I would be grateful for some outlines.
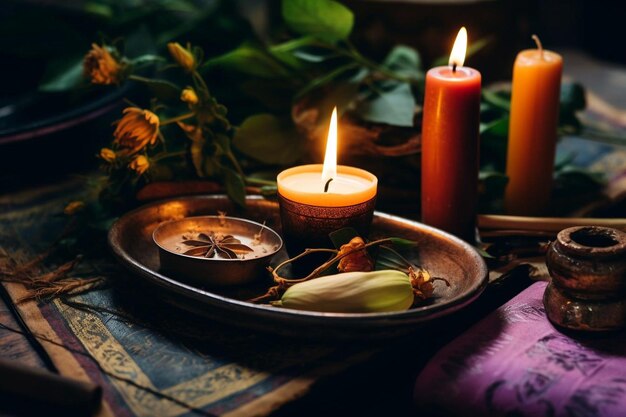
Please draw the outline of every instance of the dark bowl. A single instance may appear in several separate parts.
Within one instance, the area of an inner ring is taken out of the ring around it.
[[[199,216],[164,222],[153,231],[153,240],[158,247],[160,264],[162,270],[185,282],[200,286],[227,286],[247,284],[262,277],[273,256],[282,248],[283,243],[281,237],[273,230],[261,224],[249,220],[225,216]],[[187,247],[182,243],[184,235],[191,233],[212,233],[227,235],[232,235],[253,249],[252,253],[243,255],[235,259],[226,259],[216,256],[211,257],[187,255],[183,252],[192,247]],[[258,243],[254,242],[256,233],[260,236]]]

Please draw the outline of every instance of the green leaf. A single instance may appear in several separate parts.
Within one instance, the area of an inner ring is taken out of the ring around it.
[[[581,191],[591,191],[600,189],[605,184],[606,180],[603,173],[597,172],[592,172],[579,168],[571,166],[562,168],[559,172],[555,172],[555,180],[562,188],[572,192],[576,190]]]
[[[260,190],[261,195],[267,197],[275,196],[277,193],[277,186],[273,186],[265,185],[266,186],[262,186]]]
[[[229,168],[223,167],[222,173],[227,194],[235,203],[241,207],[246,207],[246,199],[245,184],[243,180],[239,174],[233,170]]]
[[[155,54],[157,50],[152,33],[146,24],[142,23],[136,26],[137,28],[131,33],[125,36],[124,41],[124,55],[129,56],[139,56],[149,54]]]
[[[157,55],[149,54],[145,54],[140,56],[133,59],[132,58],[131,64],[134,65],[140,66],[156,62],[162,62],[166,60],[162,57]]]
[[[495,257],[490,254],[484,249],[480,247],[476,246],[474,246],[474,248],[483,258],[490,259],[495,259]]]
[[[63,92],[74,88],[81,84],[83,80],[83,76],[82,57],[74,60],[52,63],[49,67],[47,73],[38,89],[44,92]]]
[[[218,154],[229,154],[231,151],[231,140],[229,136],[224,134],[219,133],[215,135],[213,139],[215,144],[218,146],[219,150]]]
[[[255,47],[245,44],[232,51],[207,61],[205,65],[209,67],[218,66],[240,72],[246,74],[264,78],[276,78],[289,76],[289,72],[282,64],[267,53]]]
[[[415,49],[405,45],[398,45],[392,49],[383,62],[383,66],[388,69],[401,76],[420,80],[424,78],[423,72],[421,69],[421,60],[419,54]]]
[[[505,187],[508,182],[508,177],[502,173],[489,168],[490,169],[481,170],[479,174],[479,198],[478,200],[480,213],[497,213],[503,211],[503,199]]]
[[[343,74],[355,69],[359,68],[359,64],[355,62],[352,62],[345,65],[339,67],[327,73],[316,78],[311,81],[302,89],[296,94],[296,97],[300,97],[308,93],[313,90],[324,86],[341,76]]]
[[[575,83],[562,83],[560,93],[560,105],[562,110],[572,111],[585,110],[586,105],[585,91],[581,84]]]
[[[417,242],[410,240],[402,238],[393,237],[389,239],[395,247],[400,249],[407,248],[411,248],[416,246]]]
[[[347,7],[335,1],[329,0],[283,0],[282,5],[282,15],[289,28],[298,33],[305,35],[311,35],[332,42],[347,39],[352,31],[354,20],[354,15]]]
[[[111,6],[109,5],[93,1],[88,1],[90,2],[85,3],[83,7],[83,11],[89,14],[101,17],[110,19],[110,18],[114,17],[114,12]]]
[[[308,61],[305,59],[301,59],[296,53],[303,48],[319,44],[318,40],[312,37],[302,37],[279,44],[271,46],[268,50],[274,57],[289,66],[297,69],[302,68],[302,61]],[[316,57],[313,62],[320,62],[324,58],[319,56],[319,60],[315,61]]]
[[[209,155],[205,156],[202,162],[202,168],[204,175],[200,175],[200,177],[206,177],[210,178],[215,177],[222,171],[222,166],[220,162],[220,157],[215,155]]]
[[[503,196],[504,191],[505,187],[508,182],[508,177],[504,174],[500,172],[494,171],[480,171],[479,176],[479,180],[481,184],[481,188],[484,195],[486,195],[490,198],[498,198]]]
[[[561,86],[560,96],[559,119],[559,130],[561,134],[578,134],[582,129],[582,124],[576,114],[578,111],[583,110],[586,106],[586,101],[584,88],[580,84],[572,83],[563,83]]]
[[[377,248],[379,249],[375,259],[376,259],[375,270],[388,269],[393,269],[402,271],[406,272],[409,266],[403,258],[396,250],[389,246],[385,245],[382,245]]]
[[[493,91],[488,89],[482,89],[482,97],[484,101],[497,108],[509,112],[510,110],[510,92],[506,97],[504,92]]]
[[[505,137],[508,135],[509,119],[508,117],[504,117],[483,125],[481,122],[479,130],[480,135],[492,135],[501,137]]]
[[[348,243],[355,237],[359,236],[358,232],[354,228],[348,227],[343,228],[330,233],[329,237],[335,248],[339,250],[341,246]]]
[[[507,115],[488,123],[481,123],[480,128],[480,156],[482,165],[488,164],[499,170],[504,170],[506,158],[508,139],[508,131],[509,119]]]
[[[181,92],[181,88],[169,81],[161,79],[152,79],[139,76],[133,74],[129,79],[143,84],[148,87],[152,94],[157,98],[164,101],[171,100],[179,100]]]
[[[276,164],[285,165],[293,163],[301,157],[303,152],[302,143],[293,126],[289,121],[278,118],[270,114],[259,114],[248,117],[236,131],[233,140],[233,145],[242,152],[248,156],[267,164]]]
[[[415,99],[412,93],[411,86],[407,83],[390,82],[391,88],[386,90],[378,91],[372,91],[368,99],[359,103],[356,110],[362,119],[372,122],[389,124],[394,126],[411,127],[415,124],[413,121],[416,104]]]

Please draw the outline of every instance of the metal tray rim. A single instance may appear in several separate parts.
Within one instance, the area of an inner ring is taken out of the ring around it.
[[[488,269],[483,259],[471,245],[454,236],[433,227],[408,219],[376,211],[373,216],[418,228],[427,233],[439,235],[454,242],[473,256],[479,266],[478,277],[469,290],[450,299],[445,303],[420,307],[400,312],[368,313],[331,313],[284,309],[237,300],[189,285],[150,269],[132,257],[122,249],[119,240],[120,228],[126,216],[130,216],[151,207],[174,201],[208,199],[225,199],[225,195],[179,197],[156,201],[137,208],[120,217],[109,230],[108,241],[114,255],[128,269],[151,282],[180,295],[194,299],[225,310],[233,310],[239,313],[252,314],[258,317],[263,316],[269,319],[288,319],[292,321],[301,321],[309,324],[314,321],[318,324],[355,324],[370,325],[374,323],[388,323],[398,321],[405,323],[418,323],[446,315],[458,310],[475,300],[486,287],[488,280]],[[261,196],[247,196],[247,201],[266,200]]]

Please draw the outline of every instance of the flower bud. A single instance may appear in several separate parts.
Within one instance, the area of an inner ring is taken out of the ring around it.
[[[187,71],[191,72],[195,69],[196,65],[195,59],[193,55],[189,49],[185,48],[176,42],[170,42],[167,46],[170,54],[177,64]]]
[[[181,93],[180,100],[192,106],[198,103],[198,97],[194,89],[190,87],[186,87],[188,88],[183,89]]]
[[[115,152],[111,149],[107,148],[102,148],[99,154],[100,158],[109,163],[113,163],[117,156]]]
[[[129,165],[129,168],[136,172],[138,175],[142,175],[143,173],[147,171],[150,166],[150,163],[148,159],[143,155],[139,155],[134,158]]]

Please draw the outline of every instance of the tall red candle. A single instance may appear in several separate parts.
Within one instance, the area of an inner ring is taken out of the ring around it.
[[[463,66],[467,41],[466,30],[461,28],[450,57],[450,65],[433,68],[427,72],[423,114],[422,139],[421,209],[423,222],[451,233],[473,243],[475,232],[479,159],[479,120],[481,76],[477,70]]]

